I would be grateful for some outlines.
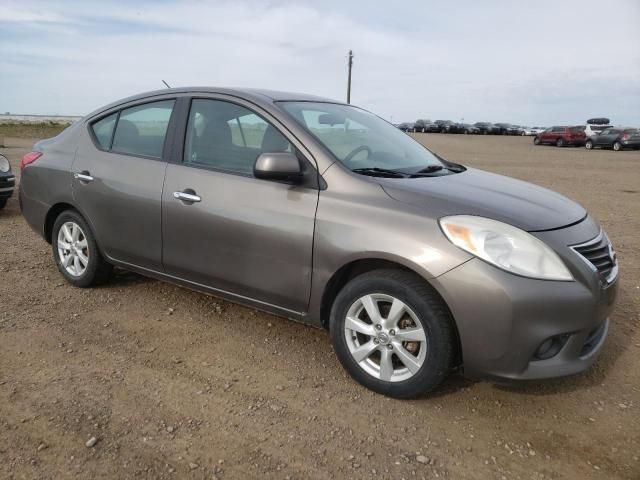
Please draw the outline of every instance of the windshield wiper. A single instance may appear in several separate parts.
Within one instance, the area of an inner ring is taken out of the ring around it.
[[[413,176],[417,176],[426,175],[443,170],[445,168],[441,165],[430,165],[410,175]]]
[[[383,176],[395,178],[405,178],[411,176],[410,174],[403,172],[394,170],[375,167],[371,167],[367,168],[357,168],[352,170],[353,172],[366,175],[377,176]]]

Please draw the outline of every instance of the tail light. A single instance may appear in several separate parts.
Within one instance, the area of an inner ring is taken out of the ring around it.
[[[43,155],[42,152],[37,151],[33,151],[24,155],[21,160],[20,165],[21,170],[22,170],[28,165],[34,162],[38,159]]]
[[[630,138],[630,134],[628,133],[624,133],[622,137],[620,138],[623,140],[628,140]]]

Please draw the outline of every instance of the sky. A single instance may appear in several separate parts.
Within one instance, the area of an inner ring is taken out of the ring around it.
[[[172,86],[254,87],[309,93],[344,101],[346,95],[347,51],[354,49],[352,102],[396,123],[421,118],[542,125],[584,123],[587,118],[606,116],[615,124],[640,126],[640,0],[538,0],[527,2],[509,0],[390,2],[369,0],[273,1],[83,0],[1,0],[0,5],[0,113],[84,115],[101,106],[127,96],[163,87],[163,78]]]

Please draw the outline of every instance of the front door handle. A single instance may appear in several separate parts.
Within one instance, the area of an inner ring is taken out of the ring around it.
[[[173,194],[174,198],[190,204],[201,201],[201,197],[196,194],[193,190],[189,189],[181,192],[174,192]]]
[[[74,173],[74,178],[81,181],[81,182],[88,183],[92,182],[94,179],[90,174],[88,171],[81,171],[83,172],[78,172]]]

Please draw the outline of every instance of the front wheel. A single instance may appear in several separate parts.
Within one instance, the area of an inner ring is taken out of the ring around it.
[[[102,283],[108,279],[113,267],[105,261],[99,251],[93,234],[84,218],[76,210],[67,210],[60,214],[54,223],[52,235],[52,248],[55,261],[59,270],[68,282],[77,287],[85,288]]]
[[[540,145],[541,142],[539,137],[535,136],[533,141],[534,145]]]
[[[622,148],[621,142],[617,141],[613,143],[613,150],[616,151],[620,151]]]
[[[585,148],[588,150],[594,149],[593,148],[593,142],[591,140],[587,140],[585,144]]]
[[[445,304],[423,279],[412,273],[398,270],[377,270],[355,277],[339,293],[332,307],[330,321],[330,330],[333,347],[340,361],[352,378],[373,391],[396,398],[410,398],[424,394],[436,388],[451,371],[456,343],[452,319]]]
[[[556,146],[559,147],[564,147],[565,143],[563,139],[561,138],[556,141]]]

